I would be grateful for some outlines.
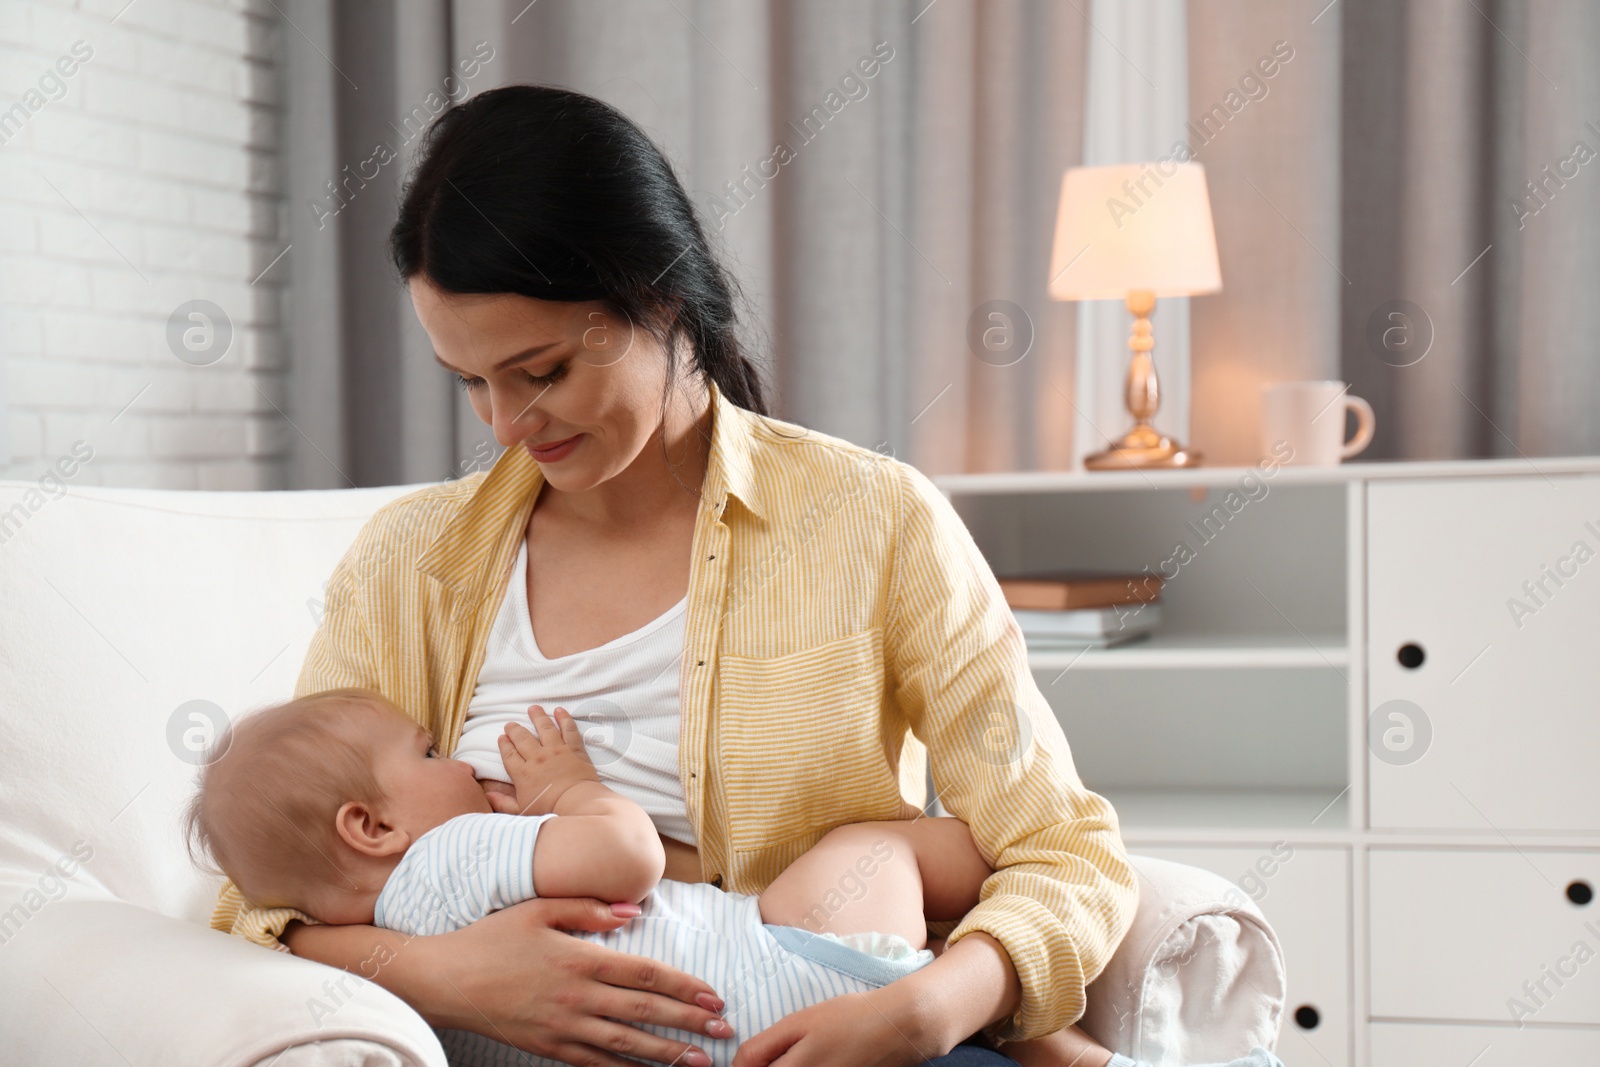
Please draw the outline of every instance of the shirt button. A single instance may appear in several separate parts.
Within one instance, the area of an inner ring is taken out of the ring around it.
[[[720,889],[723,884],[723,879],[720,873],[713,877],[710,883],[712,886]]]

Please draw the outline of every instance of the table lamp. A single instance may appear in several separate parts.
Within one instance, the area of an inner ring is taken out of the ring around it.
[[[1153,340],[1150,319],[1157,297],[1205,294],[1221,289],[1219,263],[1203,165],[1171,162],[1072,168],[1064,176],[1052,258],[1048,295],[1057,300],[1123,299],[1134,318],[1128,346],[1132,351],[1124,397],[1135,426],[1105,450],[1086,457],[1083,465],[1091,470],[1198,466],[1201,456],[1155,429],[1149,422],[1159,408],[1160,392],[1152,356]]]

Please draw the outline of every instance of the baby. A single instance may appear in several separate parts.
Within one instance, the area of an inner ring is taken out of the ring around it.
[[[529,729],[510,723],[498,741],[520,814],[494,811],[469,764],[440,757],[429,733],[375,691],[347,688],[316,694],[243,717],[219,739],[185,815],[186,836],[195,855],[208,854],[253,905],[295,908],[327,924],[373,924],[414,936],[454,931],[496,910],[536,897],[585,897],[640,905],[642,914],[616,931],[573,935],[671,965],[705,980],[723,997],[727,1009],[702,1045],[714,1064],[729,1064],[740,1042],[793,1012],[835,996],[877,988],[932,962],[925,923],[960,917],[974,906],[989,869],[961,820],[941,817],[836,827],[757,896],[726,893],[707,884],[662,880],[665,850],[645,811],[605,786],[587,756],[576,722],[561,708],[553,718],[531,707]],[[1073,1030],[1036,1041],[1008,1044],[1003,1051],[1027,1064],[1103,1065],[1111,1055]],[[452,1063],[551,1064],[474,1033],[439,1031]],[[652,1033],[685,1041],[685,1032],[647,1026]]]

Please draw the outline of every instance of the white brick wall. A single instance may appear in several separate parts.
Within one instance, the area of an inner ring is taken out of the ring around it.
[[[282,173],[282,31],[278,15],[268,0],[0,0],[0,463],[0,478],[36,479],[80,439],[95,450],[74,483],[212,489],[276,489],[283,485],[292,429],[273,406],[284,407],[282,307],[290,257],[265,270],[288,242]],[[210,366],[194,366],[176,357],[168,345],[168,320],[175,308],[196,299],[221,306],[234,327],[230,350]],[[64,55],[75,72],[65,78],[55,66]]]

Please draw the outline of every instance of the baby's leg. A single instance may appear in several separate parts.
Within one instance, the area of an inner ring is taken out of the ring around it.
[[[837,827],[785,870],[759,898],[763,922],[840,935],[873,932],[897,934],[917,948],[925,947],[927,922],[959,918],[977,904],[980,885],[992,871],[977,850],[964,823],[954,818],[920,818],[909,820],[863,823]]]
[[[783,872],[759,898],[762,920],[770,924],[795,926],[817,933],[845,934],[875,932],[899,934],[916,948],[925,947],[926,922],[961,918],[977,904],[982,883],[992,871],[977,850],[965,823],[956,818],[925,818],[846,825],[833,830]],[[1073,1025],[1039,1040],[1006,1044],[1002,1049],[1025,1067],[1105,1067],[1113,1055]]]

